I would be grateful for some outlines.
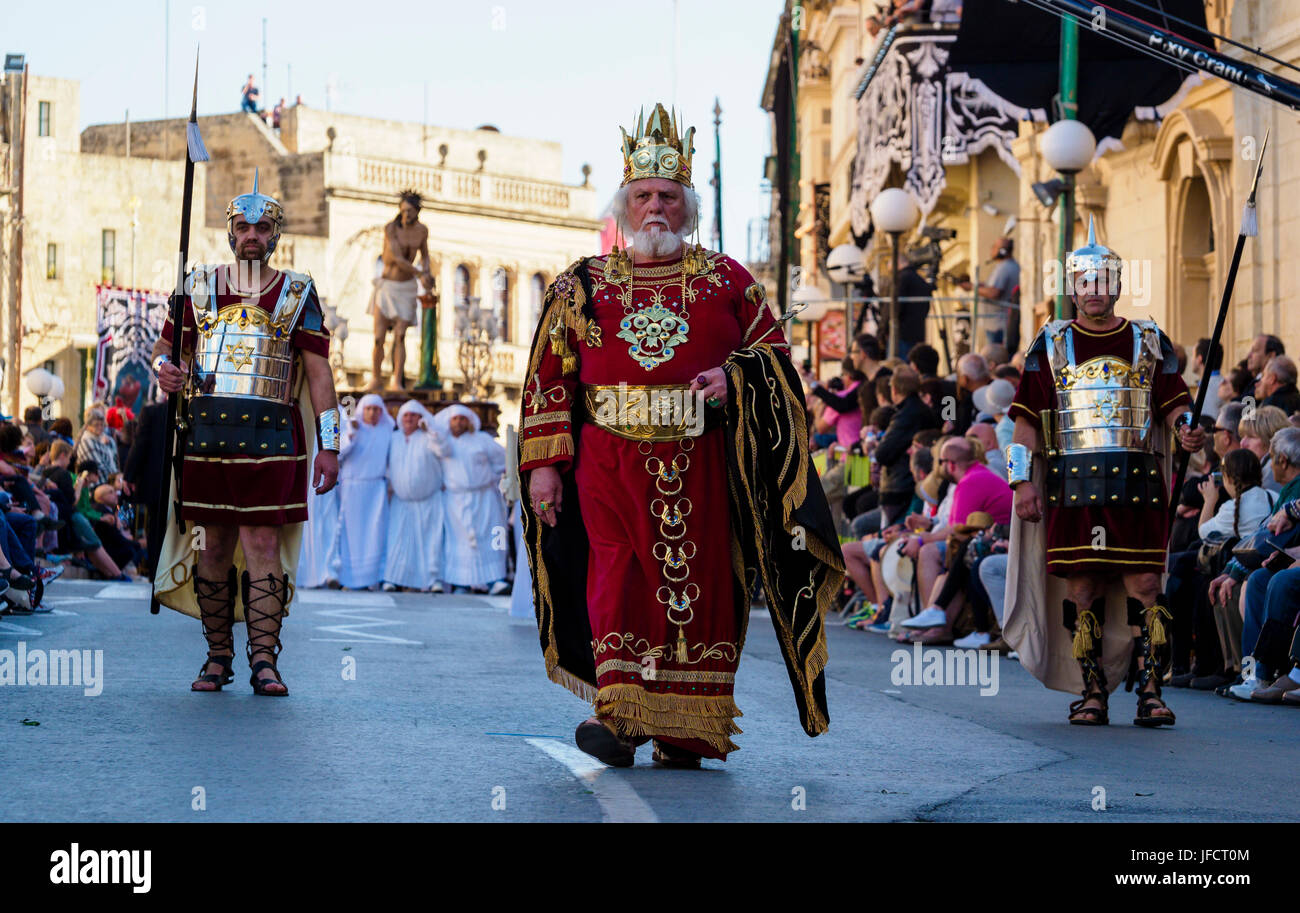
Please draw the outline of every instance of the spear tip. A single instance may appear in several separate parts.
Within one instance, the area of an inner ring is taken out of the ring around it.
[[[190,122],[196,122],[197,116],[197,93],[199,66],[199,48],[196,44],[196,54],[195,73],[193,86],[192,107],[190,117]]]

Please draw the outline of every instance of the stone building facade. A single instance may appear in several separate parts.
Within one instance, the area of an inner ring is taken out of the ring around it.
[[[1047,124],[1033,113],[997,108],[973,86],[928,88],[922,82],[935,67],[951,23],[910,21],[900,28],[893,46],[881,53],[884,31],[872,36],[864,20],[874,9],[849,0],[812,0],[787,6],[787,18],[798,12],[800,60],[796,112],[799,161],[799,205],[794,240],[804,275],[834,300],[846,292],[825,276],[826,251],[862,237],[873,190],[858,185],[907,186],[922,202],[922,226],[956,228],[957,240],[946,244],[940,275],[987,274],[986,258],[1011,216],[1017,217],[1012,234],[1021,271],[1021,339],[1027,343],[1048,315],[1059,239],[1059,215],[1037,201],[1032,184],[1057,177],[1041,156],[1039,144]],[[1259,236],[1246,245],[1223,340],[1229,364],[1240,360],[1258,333],[1278,334],[1290,349],[1300,350],[1300,309],[1289,306],[1300,294],[1300,215],[1287,202],[1300,188],[1300,177],[1291,166],[1300,150],[1300,121],[1285,107],[1208,75],[1187,85],[1174,107],[1158,120],[1129,119],[1119,149],[1109,148],[1078,176],[1075,241],[1081,244],[1090,215],[1096,217],[1101,238],[1125,257],[1127,266],[1121,315],[1152,318],[1189,349],[1212,329],[1264,131],[1272,129],[1259,192]],[[1288,63],[1300,62],[1300,0],[1206,0],[1207,27]],[[962,150],[948,120],[927,119],[926,110],[960,114],[962,105],[1010,124],[993,142]],[[867,249],[882,295],[888,289],[887,239],[877,232]],[[778,26],[764,102],[788,60],[781,54],[791,17]],[[1300,73],[1251,55],[1253,65],[1295,81]],[[829,203],[823,226],[813,201],[819,187],[826,188]],[[964,293],[942,278],[937,295],[954,297]],[[774,130],[774,148],[788,139]]]
[[[439,290],[439,356],[443,381],[455,388],[461,380],[453,324],[456,295],[478,296],[498,313],[503,330],[494,348],[491,393],[509,422],[515,416],[541,292],[559,270],[578,257],[597,250],[599,225],[594,187],[563,183],[560,143],[502,135],[494,127],[460,130],[297,108],[286,109],[277,131],[245,112],[199,118],[200,128],[212,161],[196,167],[190,258],[197,262],[229,261],[224,211],[230,198],[251,188],[254,169],[260,169],[261,188],[284,203],[287,224],[272,264],[312,273],[325,302],[349,323],[342,349],[342,384],[360,387],[369,380],[373,319],[367,311],[385,224],[397,215],[398,192],[410,186],[422,193],[432,266]],[[99,284],[162,290],[172,287],[183,172],[184,120],[94,125],[79,132],[78,82],[32,75],[27,94],[22,370],[47,363],[65,382],[65,395],[53,412],[78,418],[95,350],[95,285]],[[408,332],[407,384],[418,375],[419,328]],[[54,265],[47,278],[47,251],[53,246]],[[36,400],[23,388],[22,406]]]

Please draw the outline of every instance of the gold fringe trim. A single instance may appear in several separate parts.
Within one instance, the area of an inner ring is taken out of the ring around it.
[[[692,738],[701,740],[723,753],[740,750],[728,737],[743,733],[733,720],[743,715],[730,695],[696,696],[651,693],[638,685],[620,683],[601,687],[596,698],[597,714],[603,719],[609,719],[623,736],[662,735],[685,739]]]
[[[573,440],[571,433],[558,434],[524,440],[521,445],[520,468],[525,468],[528,464],[538,461],[549,460],[558,456],[573,456],[574,451]]]
[[[1161,645],[1167,642],[1166,626],[1161,617],[1172,620],[1170,610],[1163,605],[1157,604],[1147,610],[1149,627],[1152,645]]]
[[[1094,637],[1101,637],[1101,632],[1099,623],[1093,612],[1087,608],[1078,613],[1075,634],[1073,640],[1072,654],[1075,659],[1084,659],[1092,653],[1094,646]]]

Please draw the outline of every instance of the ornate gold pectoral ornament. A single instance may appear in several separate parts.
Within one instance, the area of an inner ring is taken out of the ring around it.
[[[644,368],[650,370],[670,360],[674,356],[676,347],[688,341],[689,325],[684,317],[675,313],[661,304],[644,307],[621,320],[618,337],[631,343],[627,353]]]

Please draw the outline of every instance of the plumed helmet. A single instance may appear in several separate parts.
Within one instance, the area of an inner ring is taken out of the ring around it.
[[[274,226],[274,231],[268,243],[267,257],[274,251],[280,237],[283,220],[283,209],[279,202],[259,191],[259,170],[255,169],[254,183],[252,191],[235,197],[228,206],[227,211],[228,241],[233,252],[237,253],[234,232],[234,218],[241,215],[249,225],[255,224],[267,218]]]

